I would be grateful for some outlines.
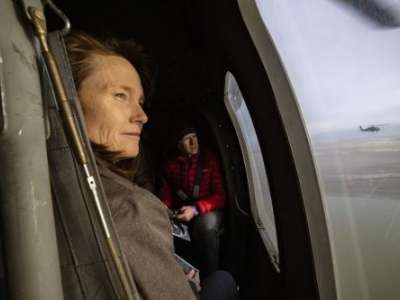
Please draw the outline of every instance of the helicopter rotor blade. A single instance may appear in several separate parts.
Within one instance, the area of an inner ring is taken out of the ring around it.
[[[359,15],[372,22],[376,25],[382,27],[393,28],[400,27],[400,1],[394,0],[335,0],[335,1],[348,6],[352,7]]]

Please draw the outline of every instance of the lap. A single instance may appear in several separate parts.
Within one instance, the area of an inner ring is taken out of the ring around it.
[[[201,230],[202,231],[206,231],[215,230],[219,231],[222,227],[223,223],[223,211],[219,210],[217,210],[195,217],[192,223],[192,230],[195,231]]]

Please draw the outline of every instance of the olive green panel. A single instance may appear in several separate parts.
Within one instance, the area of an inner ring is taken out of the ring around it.
[[[63,299],[60,273],[50,189],[42,104],[39,78],[31,32],[26,20],[22,20],[22,10],[12,0],[0,0],[0,42],[1,70],[3,77],[2,95],[3,107],[7,115],[8,127],[4,134],[0,136],[0,193],[2,232],[4,245],[8,299],[14,300],[56,300]],[[40,1],[29,1],[35,3],[40,7]]]

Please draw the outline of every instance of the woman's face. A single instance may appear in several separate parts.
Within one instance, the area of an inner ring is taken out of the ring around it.
[[[147,117],[142,108],[144,97],[140,78],[134,67],[125,59],[119,56],[103,55],[92,55],[92,72],[82,81],[78,92],[84,115],[89,138],[94,143],[104,146],[107,151],[118,152],[118,159],[136,157],[139,151],[139,146],[140,136],[143,126],[148,121]]]

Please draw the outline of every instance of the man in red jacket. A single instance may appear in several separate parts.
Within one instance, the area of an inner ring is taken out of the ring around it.
[[[223,215],[222,208],[224,207],[225,197],[222,174],[218,160],[213,154],[205,149],[200,149],[195,129],[190,126],[186,126],[179,135],[178,140],[178,148],[181,154],[175,159],[167,162],[164,167],[164,177],[161,184],[160,197],[164,204],[171,209],[177,212],[176,218],[180,221],[189,223],[191,231],[191,236],[199,261],[201,271],[205,276],[217,270],[219,262],[219,233],[222,227]]]

